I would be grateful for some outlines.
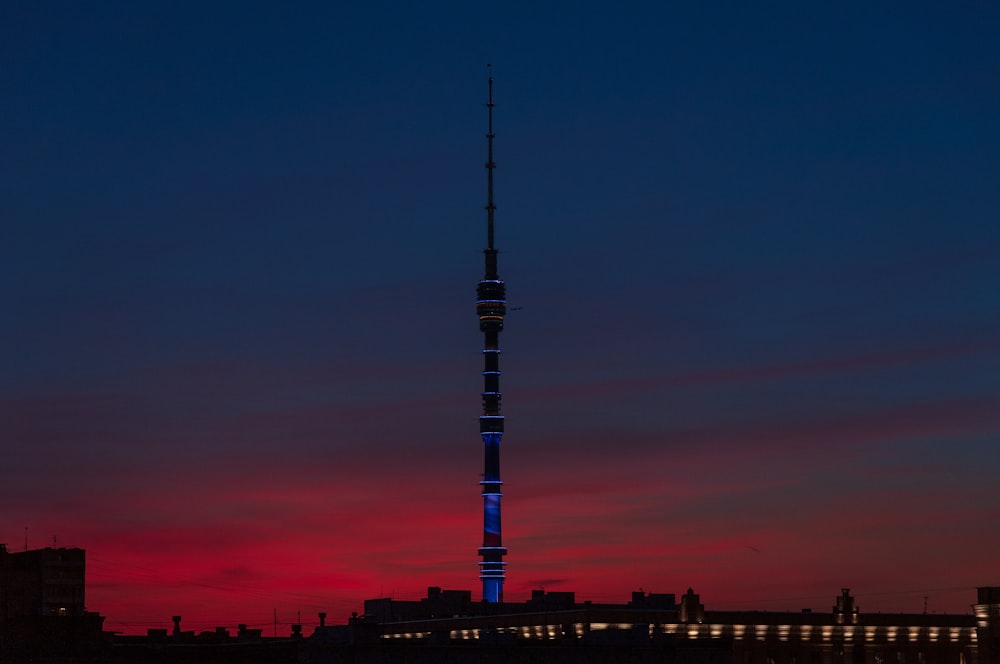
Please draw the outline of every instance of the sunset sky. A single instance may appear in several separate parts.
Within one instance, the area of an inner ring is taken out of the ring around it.
[[[431,586],[479,591],[476,551],[482,534],[480,407],[482,341],[473,306],[485,242],[487,62],[494,64],[497,247],[511,307],[501,339],[506,432],[502,454],[508,600],[524,600],[534,588],[576,591],[579,600],[626,601],[633,590],[700,593],[707,609],[830,610],[842,587],[850,587],[863,611],[956,612],[968,612],[978,585],[1000,585],[1000,4],[985,1],[889,3],[137,2],[0,3],[0,539],[12,550],[57,545],[87,549],[87,608],[107,616],[106,629],[140,633],[182,614],[186,630],[301,620],[309,627],[323,610],[338,624],[372,597],[418,598]]]

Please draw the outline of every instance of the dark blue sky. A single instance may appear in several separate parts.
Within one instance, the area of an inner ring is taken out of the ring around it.
[[[1000,417],[1000,8],[990,3],[691,4],[635,3],[355,3],[20,3],[0,7],[0,304],[3,308],[0,430],[7,460],[0,472],[0,541],[19,542],[24,530],[86,547],[93,559],[91,606],[122,622],[133,613],[151,621],[195,601],[204,616],[233,612],[231,579],[254,589],[266,618],[275,604],[356,609],[363,596],[477,585],[479,339],[473,305],[484,245],[486,62],[496,75],[497,243],[513,311],[504,334],[506,529],[512,598],[540,584],[618,600],[637,587],[666,592],[700,589],[707,604],[803,597],[825,607],[843,585],[856,587],[863,606],[920,610],[916,598],[938,588],[940,609],[964,610],[976,584],[995,583],[997,538]],[[168,548],[177,597],[135,588],[150,580],[120,571],[142,559],[158,570]],[[275,577],[276,559],[290,556],[302,578]],[[283,553],[245,555],[265,540]],[[773,555],[744,560],[748,546]]]

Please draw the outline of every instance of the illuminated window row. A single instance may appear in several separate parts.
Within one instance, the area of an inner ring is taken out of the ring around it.
[[[547,625],[535,625],[499,629],[496,633],[511,635],[527,639],[540,640],[555,639],[561,636],[561,626]],[[465,629],[461,630],[450,630],[449,637],[454,640],[475,640],[481,638],[482,634],[481,629]],[[583,636],[586,627],[581,623],[577,623],[572,626],[575,636]]]
[[[668,623],[659,625],[649,624],[650,637],[658,631],[668,634],[681,634],[691,638],[710,636],[714,638],[731,635],[736,638],[761,638],[771,633],[780,637],[798,632],[807,638],[815,626],[768,625],[676,624]],[[865,626],[858,634],[864,633],[866,642],[872,642],[877,633],[906,635],[907,640],[914,640],[909,635],[924,632],[929,638],[933,634],[943,635],[945,629],[953,641],[960,640],[964,629],[967,638],[975,641],[975,629],[955,627],[948,628],[907,626],[887,627]],[[565,636],[562,625],[532,625],[499,629],[496,633],[513,635],[528,639],[555,639]],[[631,630],[635,626],[628,623],[606,623],[596,622],[588,625],[584,623],[573,623],[571,633],[582,638],[587,631],[620,630]],[[459,630],[451,630],[449,636],[456,640],[471,640],[481,638],[482,634],[479,628]],[[385,634],[382,638],[403,639],[423,639],[429,636],[430,632],[410,632]],[[833,637],[833,626],[817,626],[821,632],[825,643]],[[493,578],[503,571],[501,567],[493,570],[483,570],[483,578]],[[479,565],[504,566],[504,562],[479,563]],[[500,550],[504,547],[483,547]]]
[[[776,626],[779,637],[784,632],[791,632],[793,628],[789,625],[685,625],[667,624],[662,626],[663,632],[669,634],[686,633],[690,638],[706,631],[715,638],[732,629],[733,636],[740,637],[749,632],[756,634],[765,632]],[[496,630],[500,634],[508,634],[527,639],[556,639],[564,636],[562,625],[525,625]],[[579,638],[589,631],[618,630],[632,629],[635,625],[616,623],[573,623],[572,634]],[[455,640],[475,640],[481,638],[482,630],[476,629],[450,630],[449,637]],[[392,634],[386,634],[381,638],[394,639],[423,639],[429,636],[431,632],[403,632]],[[954,639],[961,634],[962,628],[958,627],[947,628]],[[907,633],[920,627],[895,627]],[[658,626],[650,625],[651,637]],[[811,630],[812,625],[800,625],[804,632],[807,627]],[[874,627],[868,627],[864,629],[867,635]],[[931,630],[940,630],[936,626]],[[970,629],[969,636],[974,635]]]
[[[840,641],[853,642],[862,635],[864,643],[891,643],[903,639],[913,644],[924,639],[935,644],[945,639],[955,643],[960,642],[965,631],[965,639],[972,643],[976,643],[977,635],[974,628],[926,626],[869,626],[861,627],[824,625],[815,627],[822,642]],[[780,641],[809,641],[813,638],[814,625],[777,625],[665,624],[661,626],[664,633],[685,635],[689,638],[695,638],[731,636],[737,639],[751,639],[764,640],[775,635]]]
[[[386,634],[381,638],[404,639],[412,639],[427,638],[430,633],[428,632],[408,632],[406,633],[400,633]]]

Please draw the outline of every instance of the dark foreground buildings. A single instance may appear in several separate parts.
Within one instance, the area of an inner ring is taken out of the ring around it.
[[[85,550],[77,548],[48,548],[9,553],[5,545],[0,544],[0,662],[31,658],[86,655],[100,653],[108,640],[102,631],[103,617],[85,610]]]
[[[673,594],[632,593],[632,600],[624,604],[577,603],[573,593],[536,591],[527,603],[494,605],[472,602],[470,591],[444,591],[433,587],[421,601],[370,600],[365,603],[365,615],[344,628],[317,630],[310,648],[303,651],[310,661],[349,661],[323,657],[322,644],[336,634],[357,644],[380,643],[387,654],[392,644],[406,645],[398,651],[414,654],[408,659],[374,659],[369,661],[649,662],[746,664],[1000,664],[1000,587],[979,588],[973,615],[863,613],[848,589],[843,589],[830,609],[822,611],[779,612],[763,611],[714,611],[706,608],[690,588],[677,603]],[[435,656],[423,661],[419,652]]]
[[[535,591],[525,603],[473,601],[472,591],[430,588],[426,597],[415,602],[382,598],[365,601],[364,612],[339,625],[326,625],[323,613],[320,626],[306,634],[297,624],[283,637],[265,637],[260,629],[220,628],[199,633],[182,630],[181,616],[174,616],[174,629],[152,629],[144,636],[125,636],[102,632],[103,617],[85,610],[85,552],[81,549],[48,549],[11,553],[0,547],[0,660],[3,664],[92,662],[132,664],[339,664],[507,662],[665,662],[673,664],[1000,664],[1000,587],[979,587],[972,615],[864,613],[846,588],[824,610],[791,612],[711,610],[691,589],[677,600],[674,594],[632,593],[631,600],[617,605],[577,601],[574,593]]]

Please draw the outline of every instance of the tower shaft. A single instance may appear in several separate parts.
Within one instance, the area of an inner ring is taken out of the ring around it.
[[[487,246],[485,250],[485,274],[478,284],[476,306],[480,329],[484,334],[482,412],[480,419],[480,431],[485,449],[484,475],[481,482],[484,510],[483,543],[478,552],[482,559],[479,563],[481,579],[483,583],[483,601],[494,603],[502,602],[506,563],[502,560],[508,550],[502,545],[501,526],[501,509],[500,444],[504,429],[504,419],[501,413],[501,394],[499,386],[499,334],[503,328],[503,321],[506,310],[505,287],[497,272],[497,253],[494,244],[493,155],[493,77],[489,76],[488,117],[488,159],[486,163],[488,174],[487,233]]]

